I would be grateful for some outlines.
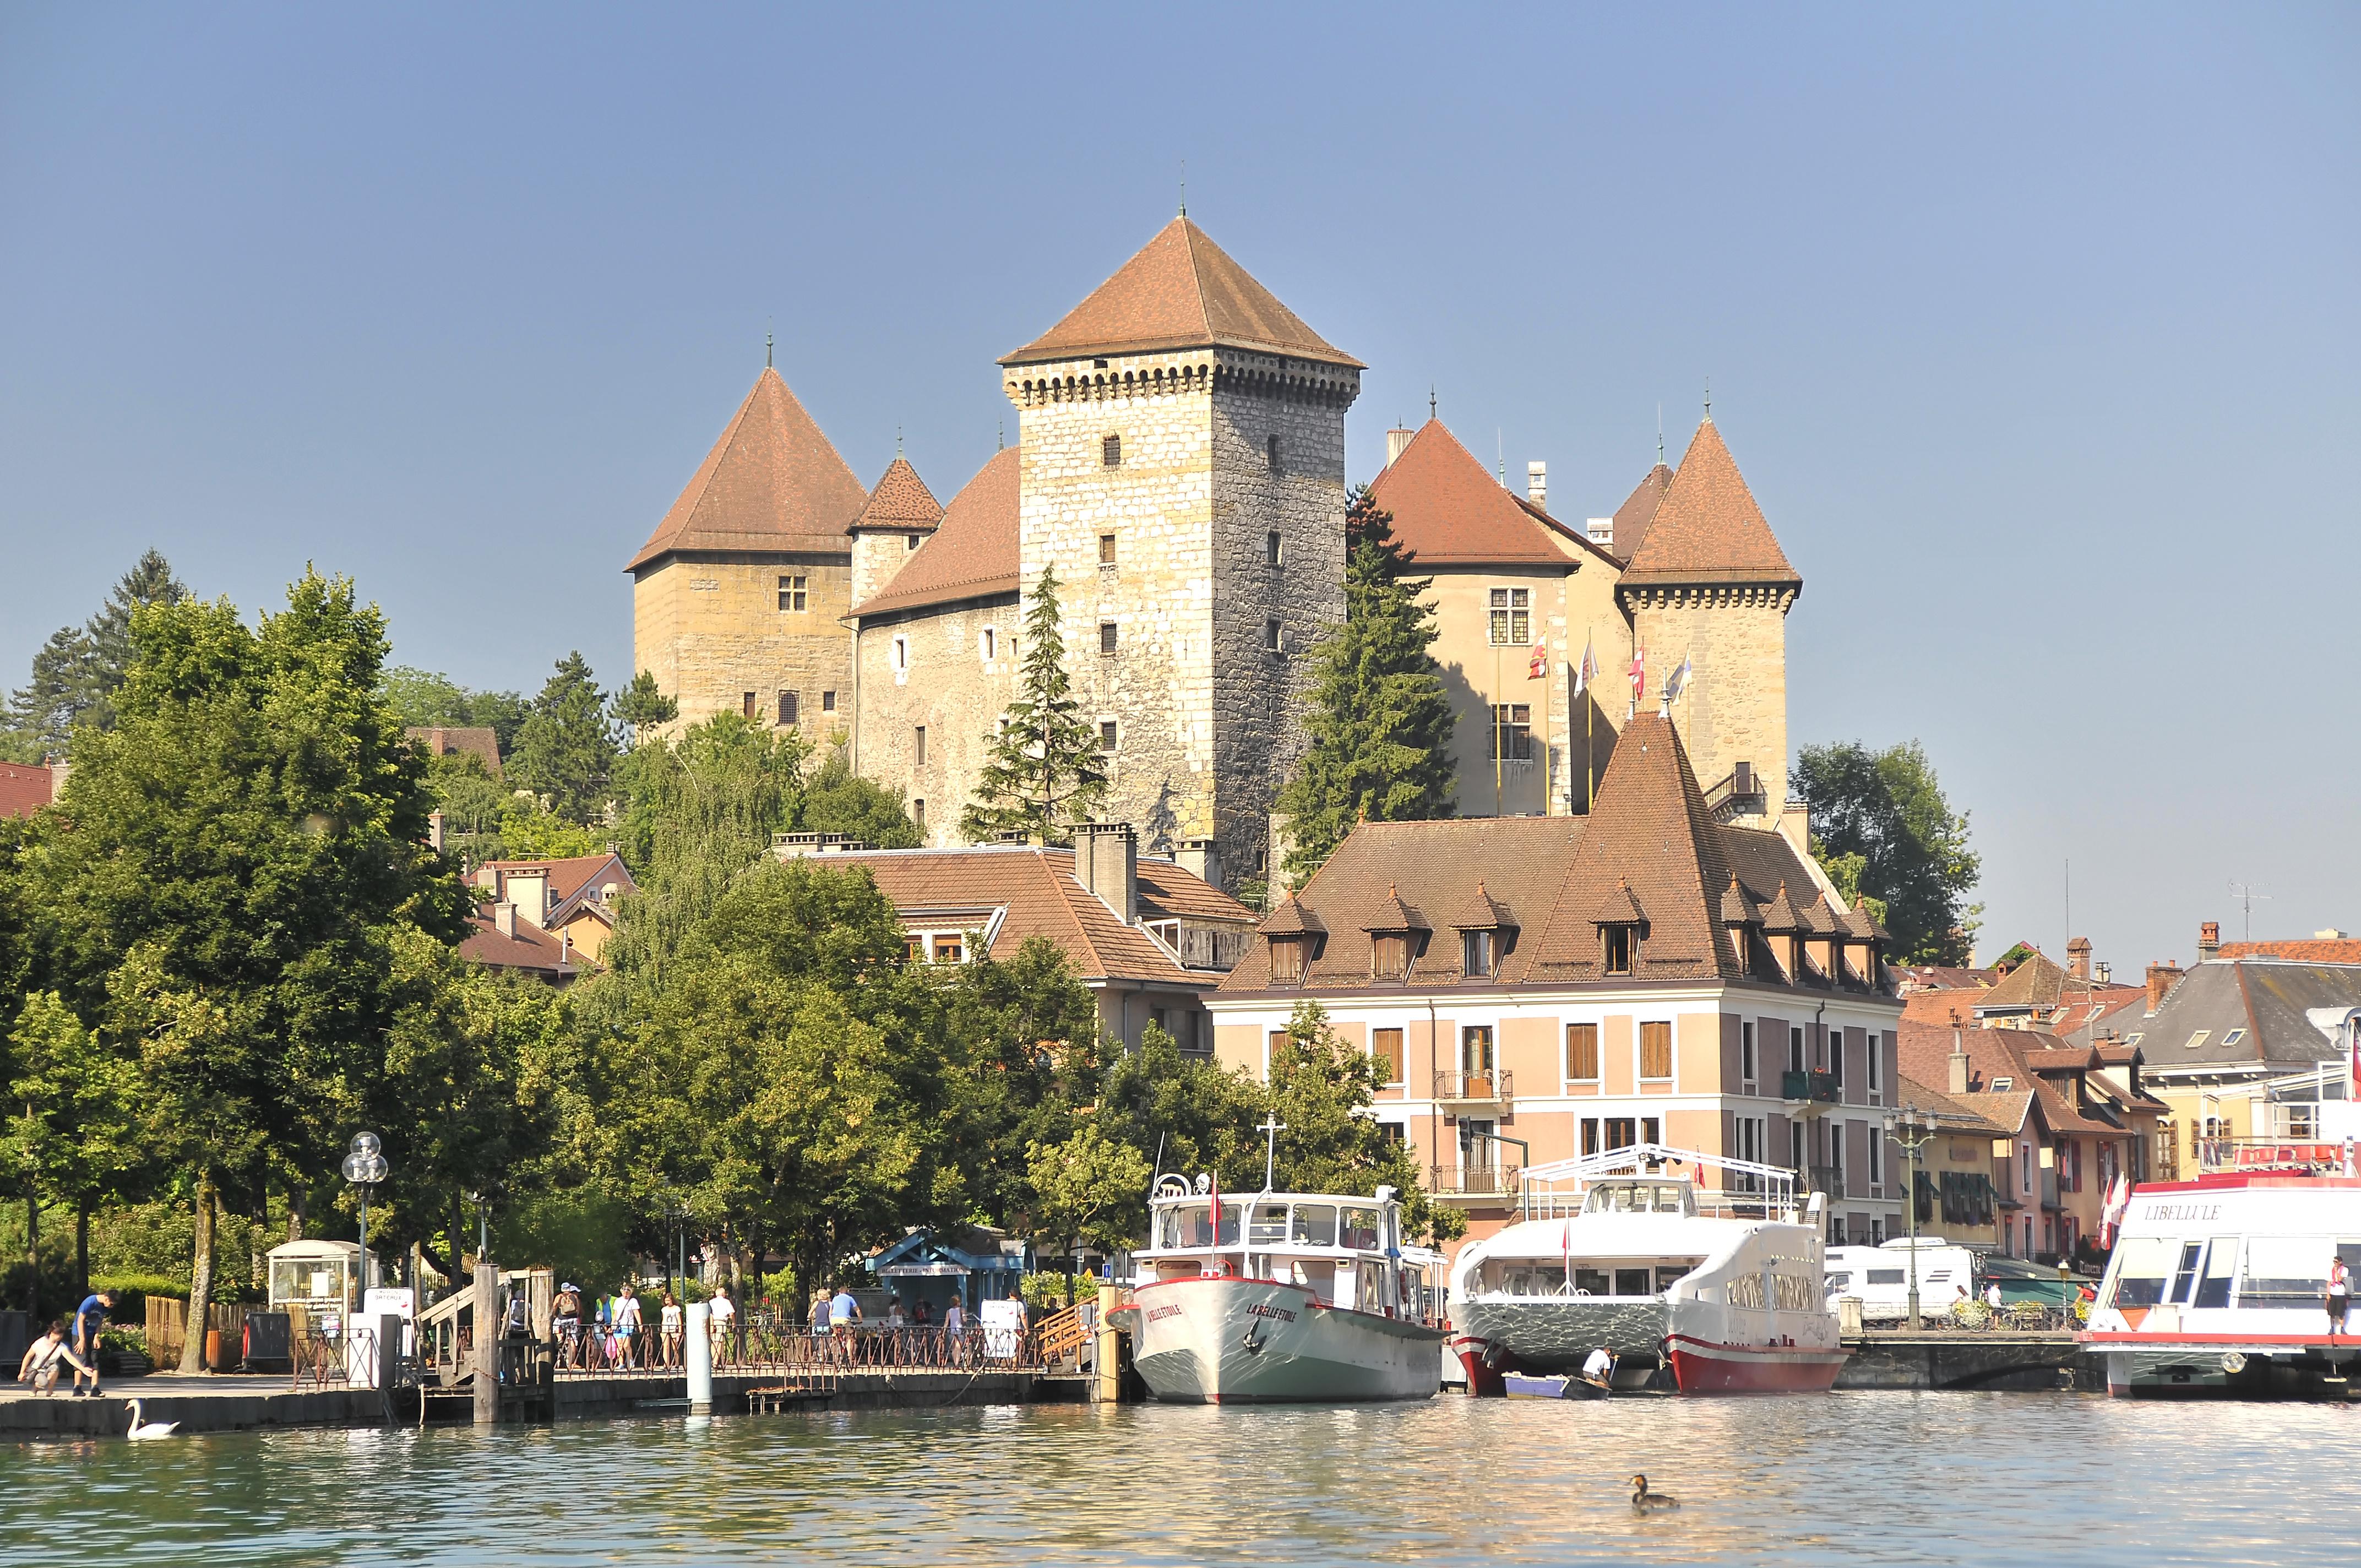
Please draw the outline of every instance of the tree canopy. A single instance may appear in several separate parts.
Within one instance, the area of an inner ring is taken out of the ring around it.
[[[1904,963],[1962,964],[1970,958],[1982,906],[1965,902],[1979,875],[1980,857],[1969,849],[1969,814],[1952,811],[1920,744],[1915,740],[1874,752],[1857,741],[1802,749],[1795,774],[1795,794],[1810,813],[1814,854],[1847,897],[1866,896],[1878,910],[1892,937],[1891,959]]]
[[[513,786],[535,792],[558,817],[579,825],[602,819],[613,796],[614,773],[620,752],[606,698],[579,651],[566,655],[533,703],[504,767]]]
[[[1451,815],[1455,784],[1450,743],[1453,718],[1440,668],[1430,651],[1438,634],[1432,608],[1422,598],[1432,580],[1411,576],[1416,555],[1393,538],[1390,516],[1356,488],[1346,511],[1345,620],[1323,631],[1313,652],[1312,687],[1303,719],[1311,745],[1277,801],[1292,836],[1282,869],[1298,884],[1317,871],[1358,820],[1423,820]]]

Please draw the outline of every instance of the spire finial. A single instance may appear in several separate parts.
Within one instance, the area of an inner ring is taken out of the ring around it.
[[[766,326],[765,347],[765,362],[766,369],[774,368],[774,334],[772,330]]]
[[[1657,451],[1658,455],[1658,466],[1664,466],[1664,443],[1662,404],[1660,400],[1658,411]]]
[[[1430,421],[1434,420],[1437,416],[1437,400],[1434,385],[1431,383],[1430,391]]]
[[[897,422],[896,440],[896,451],[897,458],[904,455],[904,433],[903,426]]]
[[[999,433],[996,444],[996,451],[1005,450],[1005,415],[1001,418],[999,424]]]
[[[1711,422],[1710,380],[1708,376],[1706,379],[1704,401],[1704,418],[1706,422]]]
[[[1186,218],[1186,180],[1185,176],[1186,161],[1184,158],[1180,160],[1180,190],[1179,216]]]

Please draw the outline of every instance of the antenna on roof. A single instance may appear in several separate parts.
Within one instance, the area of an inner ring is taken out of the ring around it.
[[[2245,939],[2251,940],[2251,925],[2252,903],[2258,901],[2269,902],[2272,896],[2257,891],[2250,885],[2243,885],[2232,880],[2227,885],[2233,895],[2240,900],[2244,907],[2244,928]]]
[[[1664,465],[1664,444],[1662,404],[1660,400],[1658,411],[1657,451],[1659,467]]]
[[[1504,434],[1499,427],[1496,427],[1496,457],[1499,483],[1506,489]]]

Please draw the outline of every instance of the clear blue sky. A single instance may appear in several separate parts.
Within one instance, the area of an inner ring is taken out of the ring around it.
[[[307,560],[349,574],[390,614],[401,660],[528,692],[575,646],[613,684],[631,674],[627,559],[678,491],[756,373],[774,322],[783,371],[866,483],[891,459],[895,434],[944,497],[991,453],[1005,410],[992,360],[1049,323],[1170,217],[1184,158],[1191,215],[1319,330],[1372,367],[1349,426],[1353,476],[1374,472],[1387,425],[1422,411],[1429,385],[1471,448],[1550,462],[1554,510],[1609,510],[1652,461],[1659,404],[1676,459],[1709,377],[1717,420],[1807,587],[1790,620],[1793,740],[1922,739],[1984,854],[1987,952],[2021,935],[2061,949],[2070,858],[2074,924],[2123,974],[2190,947],[2202,917],[2237,928],[2228,882],[2257,884],[2257,934],[2361,926],[2350,630],[2361,526],[2356,476],[2361,11],[2349,6],[1342,8],[588,8],[15,6],[0,13],[0,675],[13,685],[49,631],[87,615],[139,549],[158,545],[200,594],[272,601]]]

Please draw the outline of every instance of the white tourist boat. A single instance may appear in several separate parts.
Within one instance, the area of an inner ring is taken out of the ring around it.
[[[1521,1221],[1459,1251],[1448,1297],[1453,1339],[1475,1396],[1501,1395],[1506,1373],[1542,1377],[1576,1373],[1592,1351],[1603,1346],[1619,1358],[1618,1387],[1645,1381],[1652,1370],[1666,1366],[1682,1393],[1817,1391],[1830,1387],[1847,1355],[1824,1294],[1823,1196],[1797,1203],[1790,1170],[1649,1144],[1532,1168],[1521,1178]],[[1719,1186],[1703,1188],[1697,1178],[1708,1169],[1719,1173]]]
[[[2118,1396],[2345,1397],[2361,1343],[2350,1321],[2333,1322],[2326,1310],[2330,1266],[2340,1255],[2352,1274],[2361,1277],[2361,1177],[2355,1176],[2352,1144],[2256,1143],[2223,1148],[2224,1169],[2190,1180],[2145,1184],[2125,1195],[2115,1245],[2081,1341],[2086,1351],[2103,1357],[2109,1393]]]
[[[1148,1245],[1135,1252],[1135,1287],[1111,1321],[1132,1339],[1136,1367],[1157,1400],[1191,1403],[1303,1402],[1414,1399],[1433,1397],[1439,1386],[1441,1258],[1400,1245],[1400,1209],[1389,1187],[1374,1196],[1273,1192],[1225,1197],[1209,1180],[1166,1175],[1151,1199]]]

